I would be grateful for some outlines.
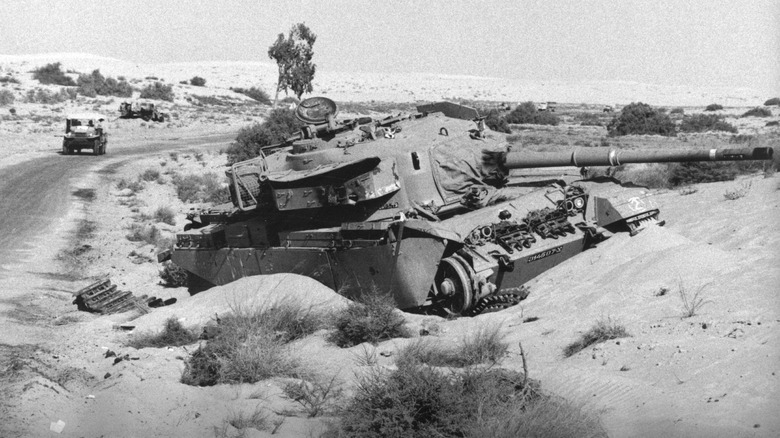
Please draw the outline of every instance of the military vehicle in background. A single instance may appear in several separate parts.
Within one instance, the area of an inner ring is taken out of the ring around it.
[[[447,102],[418,106],[416,113],[373,120],[367,117],[336,121],[337,105],[327,98],[309,98],[300,103],[295,114],[305,125],[298,134],[280,144],[262,148],[262,156],[232,165],[228,172],[232,203],[202,210],[189,216],[190,223],[177,236],[174,249],[159,255],[159,261],[170,259],[200,281],[219,286],[245,276],[279,273],[295,273],[308,276],[353,299],[375,290],[393,296],[397,307],[405,310],[470,315],[512,306],[527,296],[526,282],[618,232],[636,233],[644,227],[663,224],[651,193],[641,188],[624,187],[612,178],[584,179],[578,171],[565,176],[561,166],[615,166],[626,163],[714,160],[760,160],[772,158],[772,148],[711,150],[649,151],[583,148],[557,153],[530,153],[508,144],[505,135],[487,130],[482,116],[473,108]]]
[[[167,114],[160,111],[156,108],[154,103],[142,102],[121,102],[119,109],[121,118],[141,118],[145,121],[163,122],[168,118]]]
[[[62,154],[67,155],[72,154],[76,152],[80,153],[82,149],[92,149],[93,155],[100,155],[105,154],[107,142],[107,134],[101,124],[107,119],[102,114],[94,113],[76,113],[66,116],[65,134],[63,135]]]

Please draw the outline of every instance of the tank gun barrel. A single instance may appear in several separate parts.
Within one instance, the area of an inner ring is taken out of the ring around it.
[[[773,149],[768,147],[752,148],[687,150],[624,150],[608,148],[577,148],[570,152],[501,152],[483,151],[483,160],[486,165],[494,165],[504,169],[520,169],[567,166],[583,167],[590,166],[615,166],[632,163],[647,163],[715,161],[771,160],[773,155]]]

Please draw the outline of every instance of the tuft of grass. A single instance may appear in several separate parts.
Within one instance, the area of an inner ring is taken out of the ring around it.
[[[374,291],[358,299],[336,314],[334,324],[335,329],[330,337],[330,341],[343,348],[351,347],[366,342],[375,344],[380,341],[394,338],[411,336],[410,330],[406,327],[406,323],[402,313],[395,308],[393,297]]]
[[[288,344],[293,341],[304,337],[325,326],[327,315],[313,312],[311,308],[305,308],[296,302],[284,301],[255,308],[235,307],[232,314],[220,317],[216,334],[190,356],[181,379],[182,383],[197,386],[210,386],[220,383],[253,383],[273,377],[288,377],[301,378],[305,373],[305,368],[300,359],[292,354]]]
[[[160,348],[170,346],[179,346],[188,345],[194,343],[198,340],[198,335],[196,331],[184,327],[176,317],[170,317],[165,322],[164,328],[160,331],[155,333],[151,332],[139,333],[133,333],[125,345],[136,349],[149,348]]]
[[[328,411],[336,409],[343,393],[342,383],[337,380],[337,375],[333,375],[330,379],[319,377],[310,378],[296,383],[290,382],[283,387],[283,391],[285,396],[301,405],[310,419]]]
[[[461,368],[484,363],[496,365],[507,353],[509,347],[504,341],[504,336],[498,326],[492,328],[481,328],[475,332],[468,335],[462,339],[460,344],[452,347],[444,347],[438,343],[421,339],[411,343],[399,352],[398,362],[421,363],[434,366],[456,367]]]
[[[727,190],[724,194],[724,198],[727,200],[736,200],[746,196],[749,192],[752,186],[752,181],[746,181],[741,183],[739,187],[733,190]]]
[[[699,287],[693,292],[686,288],[681,279],[678,283],[678,293],[682,302],[683,308],[683,318],[688,318],[693,316],[705,305],[712,301],[704,299],[703,294],[706,284]]]
[[[621,325],[609,318],[597,321],[595,325],[581,335],[579,339],[568,345],[564,349],[564,356],[569,357],[581,351],[591,345],[613,339],[621,338],[630,336],[623,325]]]
[[[176,225],[175,214],[173,210],[170,207],[162,206],[156,209],[153,215],[154,220],[165,223],[169,225]]]
[[[164,285],[168,287],[180,287],[188,285],[189,272],[185,270],[171,261],[166,261],[163,265],[159,272],[160,277]]]
[[[215,426],[213,431],[216,438],[225,438],[232,437],[229,433],[229,425],[238,430],[237,435],[232,435],[236,438],[242,438],[246,436],[246,429],[252,428],[261,431],[267,430],[269,427],[267,415],[261,409],[259,405],[251,412],[246,413],[243,411],[230,411],[228,416],[223,422],[221,426]]]

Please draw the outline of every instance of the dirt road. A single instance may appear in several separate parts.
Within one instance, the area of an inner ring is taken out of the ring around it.
[[[79,194],[71,183],[91,172],[97,172],[119,166],[135,157],[167,150],[198,149],[217,149],[228,145],[235,137],[235,133],[214,135],[194,138],[170,138],[141,144],[137,141],[110,139],[106,156],[94,156],[86,154],[63,156],[54,151],[49,157],[27,161],[0,169],[0,209],[4,217],[0,224],[0,279],[13,274],[8,265],[29,261],[34,257],[34,242],[59,219],[66,215],[73,199],[72,194]]]

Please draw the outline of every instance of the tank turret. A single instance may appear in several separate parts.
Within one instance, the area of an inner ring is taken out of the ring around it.
[[[504,135],[486,130],[484,120],[473,108],[447,102],[419,106],[415,113],[374,120],[370,118],[336,120],[337,106],[327,98],[304,99],[295,112],[305,126],[295,135],[280,144],[264,147],[259,157],[232,165],[228,172],[232,203],[191,214],[191,223],[178,235],[174,250],[160,255],[189,271],[192,278],[208,285],[221,285],[245,276],[278,273],[295,273],[311,277],[353,299],[374,291],[392,295],[400,309],[461,314],[476,314],[515,305],[527,296],[525,282],[589,248],[618,231],[634,233],[651,224],[663,224],[651,193],[638,188],[624,187],[612,180],[588,180],[580,177],[535,179],[509,178],[509,170],[564,166],[608,166],[626,163],[714,160],[771,159],[772,148],[676,151],[639,151],[590,148],[564,153],[531,153],[511,151]]]

